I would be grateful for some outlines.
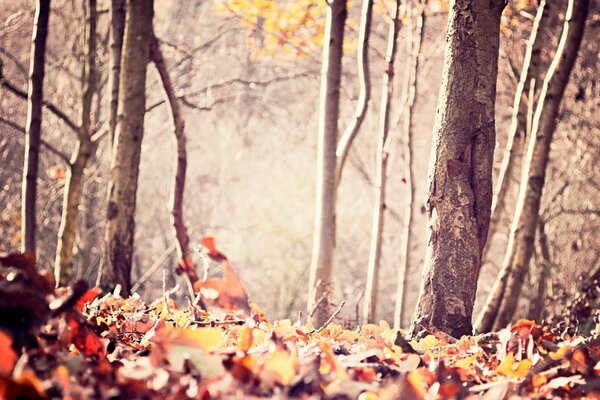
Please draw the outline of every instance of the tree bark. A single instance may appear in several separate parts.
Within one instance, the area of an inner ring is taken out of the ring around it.
[[[336,164],[336,148],[337,142],[341,75],[342,67],[343,43],[345,22],[347,15],[347,7],[346,0],[332,0],[327,7],[322,66],[317,155],[317,181],[315,223],[313,250],[310,272],[308,304],[309,315],[313,314],[311,319],[317,324],[322,324],[327,320],[329,312],[329,299],[332,289],[332,267],[334,254],[335,242]]]
[[[486,311],[479,326],[482,331],[501,329],[511,322],[517,306],[521,291],[523,280],[527,273],[535,239],[535,232],[539,215],[540,205],[551,144],[556,125],[556,121],[561,101],[577,56],[582,39],[589,6],[589,0],[569,0],[563,30],[555,56],[546,75],[534,117],[531,136],[529,141],[520,190],[510,234],[508,247],[502,268],[485,307]]]
[[[111,11],[110,34],[110,66],[108,87],[110,91],[110,103],[109,124],[111,144],[114,144],[115,131],[116,127],[120,69],[121,71],[121,60],[123,44],[123,38],[125,26],[125,18],[126,14],[125,7],[125,0],[111,0],[110,11]]]
[[[511,183],[520,180],[521,165],[525,146],[525,138],[528,133],[528,106],[534,105],[536,96],[539,92],[541,79],[540,67],[541,53],[545,43],[542,37],[544,31],[548,28],[550,20],[550,7],[545,0],[541,0],[539,4],[529,38],[519,79],[514,98],[511,120],[506,147],[506,152],[503,158],[497,181],[494,188],[494,196],[492,200],[492,206],[490,226],[483,258],[484,261],[495,262],[490,255],[492,236],[501,229],[501,222],[507,206],[507,198]]]
[[[118,284],[122,285],[122,293],[128,295],[131,285],[131,273],[135,226],[134,219],[142,141],[144,130],[146,70],[149,58],[150,42],[152,35],[153,0],[140,1],[136,0],[127,0],[126,8],[127,12],[125,28],[118,101],[118,115],[111,161],[108,191],[107,221],[105,231],[103,260],[99,276],[99,284],[106,289]]]
[[[527,318],[536,321],[541,321],[544,313],[544,305],[547,295],[547,287],[550,274],[550,269],[552,266],[550,253],[550,249],[546,232],[544,220],[539,219],[538,224],[537,241],[539,250],[538,254],[540,259],[539,266],[539,275],[537,285],[537,289],[535,293],[535,297],[530,301]]]
[[[370,251],[367,269],[367,277],[362,314],[363,323],[372,322],[375,316],[377,305],[381,256],[383,226],[384,222],[385,198],[387,162],[388,154],[385,146],[388,137],[390,121],[390,100],[393,94],[393,86],[394,66],[397,49],[397,40],[400,27],[400,0],[396,0],[392,18],[388,32],[388,39],[385,66],[382,82],[382,91],[380,103],[380,110],[379,131],[377,137],[376,155],[375,166],[373,212]]]
[[[371,86],[369,62],[369,58],[368,54],[373,12],[373,0],[364,0],[362,5],[359,37],[358,42],[357,67],[360,92],[354,116],[340,140],[336,152],[337,161],[336,170],[336,184],[338,187],[341,180],[344,165],[351,145],[364,121],[371,95]]]
[[[85,62],[83,72],[83,89],[79,131],[76,148],[71,161],[64,190],[63,211],[59,229],[57,250],[54,268],[55,278],[58,285],[65,286],[69,284],[73,277],[73,265],[74,247],[78,231],[79,210],[84,186],[84,171],[95,150],[95,146],[91,139],[93,132],[91,120],[92,116],[92,103],[97,84],[95,60],[96,48],[96,32],[97,10],[96,0],[88,0],[86,12],[87,18],[84,39],[84,56]]]
[[[418,216],[419,210],[414,201],[416,189],[413,161],[415,158],[413,142],[413,108],[417,95],[417,78],[421,48],[424,36],[425,12],[425,6],[423,2],[419,2],[415,20],[415,28],[410,34],[410,72],[403,124],[404,149],[406,168],[406,190],[405,213],[403,223],[399,273],[398,277],[394,316],[394,328],[399,329],[402,325],[405,313],[405,307],[407,295],[407,276],[413,271],[410,262],[410,250],[415,248],[418,239],[414,234],[413,228],[414,222]]]
[[[37,181],[39,166],[39,151],[41,139],[41,131],[43,96],[43,86],[45,67],[45,55],[50,9],[50,0],[38,0],[36,4],[36,10],[32,41],[29,78],[27,118],[26,125],[25,155],[22,188],[22,205],[21,252],[36,252],[36,209]]]
[[[495,141],[495,106],[498,59],[500,17],[505,4],[504,0],[455,0],[451,2],[448,26],[448,37],[440,95],[435,123],[427,205],[429,236],[423,281],[411,331],[414,336],[420,331],[420,323],[433,326],[454,337],[472,334],[471,319],[483,249],[487,236],[492,195],[492,166]]]
[[[169,112],[173,125],[173,131],[176,141],[177,152],[175,181],[171,200],[172,206],[171,210],[172,222],[177,243],[178,255],[184,271],[187,275],[193,285],[198,279],[189,243],[189,238],[183,216],[183,206],[187,165],[187,157],[185,127],[185,122],[182,115],[181,108],[168,72],[167,66],[159,46],[158,39],[154,36],[152,39],[150,49],[150,58],[156,67],[161,81],[166,102],[169,106]]]

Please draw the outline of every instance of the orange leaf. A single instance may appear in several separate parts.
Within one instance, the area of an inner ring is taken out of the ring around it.
[[[79,299],[76,303],[75,306],[78,310],[83,311],[84,309],[85,304],[91,302],[101,293],[101,289],[96,287],[97,288],[92,288],[86,291]]]
[[[0,374],[6,375],[10,375],[12,371],[17,360],[17,355],[12,347],[13,338],[2,330],[0,330]]]
[[[252,329],[248,325],[244,325],[240,333],[238,340],[237,349],[245,353],[246,352],[251,348],[253,341],[253,336]]]
[[[283,385],[289,384],[292,379],[296,374],[296,367],[298,360],[297,355],[288,350],[278,347],[274,352],[270,353],[264,365],[265,370],[275,374]]]

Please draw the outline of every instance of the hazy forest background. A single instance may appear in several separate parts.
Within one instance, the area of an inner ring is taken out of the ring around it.
[[[199,246],[202,235],[213,235],[237,268],[250,298],[272,318],[295,317],[306,308],[314,229],[319,92],[325,4],[321,1],[154,1],[154,31],[181,107],[187,138],[187,177],[183,210],[192,249]],[[364,120],[349,151],[337,197],[333,304],[347,301],[339,317],[351,325],[363,315],[372,232],[383,76],[392,77],[384,218],[376,313],[369,319],[394,321],[399,270],[408,265],[401,325],[407,327],[417,302],[427,244],[426,200],[432,136],[444,60],[448,6],[446,1],[402,2],[404,6],[393,74],[384,74],[389,21],[395,1],[375,1],[368,50],[371,93]],[[551,146],[533,254],[515,317],[542,318],[566,312],[583,284],[598,271],[600,256],[600,169],[600,81],[600,28],[599,1],[591,0],[583,40],[562,101]],[[177,154],[176,144],[159,74],[151,62],[146,79],[146,109],[135,215],[135,245],[131,281],[144,299],[154,299],[163,291],[163,273],[170,288],[182,278],[174,273],[178,262],[176,239],[172,227],[170,206]],[[0,51],[2,86],[0,90],[0,251],[20,249],[21,204],[27,100],[7,88],[6,82],[26,94],[35,6],[32,1],[0,0]],[[102,257],[111,148],[108,129],[110,94],[110,1],[97,1],[96,83],[91,104],[91,127],[97,135],[97,148],[86,165],[74,253],[74,275],[95,284]],[[43,94],[68,120],[80,123],[87,1],[53,0],[49,22]],[[76,148],[77,133],[52,111],[44,108],[37,196],[37,253],[39,269],[54,270],[68,162]],[[494,154],[494,182],[505,157],[514,99],[538,1],[510,0],[501,19],[496,106],[496,150]],[[362,1],[349,2],[341,81],[339,136],[353,120],[361,88],[357,60]],[[480,276],[474,315],[479,312],[499,273],[516,204],[520,174],[510,175],[505,208],[497,213],[498,227],[490,239]],[[547,3],[549,17],[541,30],[538,82],[542,81],[556,53],[568,1],[554,0]],[[421,36],[411,123],[406,136],[406,99],[410,99],[411,71],[416,38]],[[402,257],[408,220],[412,234],[406,264]],[[412,206],[406,199],[413,186]],[[194,255],[197,265],[203,265],[199,255]]]

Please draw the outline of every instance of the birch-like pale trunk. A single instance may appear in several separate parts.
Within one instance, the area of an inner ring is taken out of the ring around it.
[[[145,91],[147,66],[149,59],[150,41],[153,35],[152,25],[153,9],[153,0],[127,0],[125,28],[118,101],[118,114],[115,137],[111,159],[108,193],[107,220],[105,229],[103,258],[98,279],[99,286],[110,288],[120,283],[124,295],[128,295],[131,287],[131,273],[134,244],[136,199],[144,124],[146,97]]]
[[[405,210],[400,251],[400,257],[394,316],[394,328],[399,329],[402,325],[404,319],[407,294],[408,275],[413,271],[410,262],[410,250],[416,247],[417,238],[414,234],[414,221],[418,216],[419,210],[415,203],[416,181],[413,162],[415,158],[413,142],[413,109],[417,95],[417,82],[420,52],[424,36],[425,12],[425,5],[422,1],[418,3],[415,13],[414,32],[411,28],[410,37],[410,73],[407,88],[408,89],[405,107],[403,114],[404,118],[402,127],[404,142],[403,152],[405,157],[406,171],[406,189]]]
[[[36,253],[36,210],[37,182],[39,166],[39,152],[41,140],[41,131],[43,96],[43,87],[45,67],[45,56],[50,10],[50,0],[37,0],[36,5],[31,50],[28,88],[25,151],[22,187],[21,232],[21,252],[27,252]]]
[[[58,241],[54,269],[56,284],[62,286],[67,286],[73,278],[74,250],[78,232],[79,210],[85,181],[84,172],[87,165],[95,150],[95,145],[92,141],[93,128],[91,123],[92,115],[92,103],[97,84],[96,69],[96,32],[97,10],[96,0],[88,0],[86,10],[86,24],[84,38],[84,56],[85,60],[82,77],[83,86],[80,124],[75,151],[70,162],[70,167],[67,173],[64,191],[63,210],[58,235]]]
[[[520,296],[523,282],[529,268],[529,263],[533,250],[536,228],[539,215],[541,199],[552,140],[555,130],[558,113],[563,96],[581,44],[590,1],[586,0],[569,0],[561,37],[554,58],[546,75],[534,117],[531,136],[529,140],[526,158],[523,167],[524,171],[521,182],[519,195],[510,234],[508,247],[502,268],[486,304],[485,311],[478,327],[481,332],[502,329],[512,321]]]
[[[421,332],[421,325],[433,326],[454,337],[472,334],[471,316],[474,304],[483,248],[487,237],[492,197],[492,169],[495,140],[495,105],[498,62],[500,17],[505,4],[505,0],[452,0],[450,6],[445,60],[434,128],[432,155],[430,163],[427,208],[429,235],[421,290],[411,329],[412,336]]]
[[[171,200],[171,211],[172,223],[177,244],[178,255],[184,271],[187,275],[193,285],[198,279],[195,266],[190,248],[189,237],[183,215],[183,207],[187,166],[187,153],[186,144],[185,123],[177,97],[157,38],[154,36],[151,41],[150,54],[150,58],[155,66],[162,84],[165,100],[168,106],[170,118],[173,125],[173,131],[176,142],[177,156],[175,166],[175,180]]]
[[[367,269],[367,277],[362,314],[362,323],[373,322],[376,311],[379,287],[379,273],[380,269],[385,202],[386,177],[388,153],[385,145],[389,134],[391,100],[393,96],[393,88],[394,66],[397,49],[397,40],[400,29],[400,0],[396,0],[388,33],[388,38],[386,56],[384,67],[380,105],[379,129],[377,139],[375,165],[373,209],[370,251]]]
[[[317,157],[317,183],[316,187],[315,222],[312,259],[310,269],[308,304],[309,319],[319,325],[326,321],[330,313],[330,298],[332,290],[332,272],[334,256],[336,228],[335,214],[336,194],[336,166],[337,162],[336,151],[338,132],[338,125],[343,48],[344,28],[347,15],[347,5],[346,0],[331,0],[327,6],[321,76],[321,88],[319,110]]]

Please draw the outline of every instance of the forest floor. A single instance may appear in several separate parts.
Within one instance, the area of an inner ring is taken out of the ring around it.
[[[524,320],[498,332],[455,339],[431,328],[418,340],[407,340],[385,322],[348,329],[331,322],[321,327],[292,320],[269,321],[255,305],[250,312],[212,309],[208,312],[191,302],[184,306],[175,304],[168,294],[147,305],[136,295],[122,298],[117,291],[100,296],[100,289],[89,289],[81,280],[68,288],[55,289],[47,274],[37,272],[31,257],[11,254],[0,259],[5,268],[0,269],[0,399],[64,398],[69,399],[188,399],[270,398],[331,399],[426,399],[581,398],[600,399],[600,325],[596,324],[585,336]],[[216,299],[228,297],[228,293],[215,293]]]

